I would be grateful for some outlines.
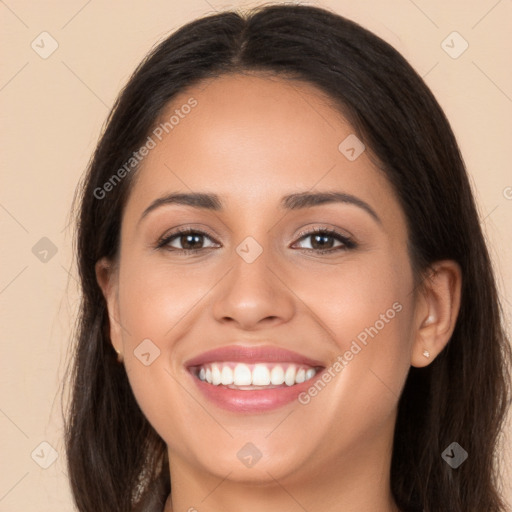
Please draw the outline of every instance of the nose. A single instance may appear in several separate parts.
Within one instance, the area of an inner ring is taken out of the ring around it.
[[[213,313],[216,320],[222,323],[231,323],[244,330],[255,330],[261,327],[277,326],[287,322],[294,316],[296,306],[293,293],[286,283],[286,277],[271,260],[269,253],[265,248],[258,258],[250,263],[246,261],[236,253],[233,258],[233,266],[223,280],[218,289],[213,306]]]

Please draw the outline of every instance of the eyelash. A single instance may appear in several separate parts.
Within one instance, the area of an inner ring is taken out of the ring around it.
[[[318,254],[325,254],[337,252],[341,250],[344,251],[356,248],[357,246],[353,239],[334,230],[323,228],[313,228],[312,230],[306,231],[299,234],[298,241],[308,237],[320,234],[332,237],[344,245],[325,250],[302,248],[301,250],[316,252]],[[209,232],[187,228],[178,228],[176,231],[160,239],[156,245],[156,249],[162,249],[174,252],[178,252],[185,255],[192,254],[196,254],[200,251],[211,248],[187,249],[180,249],[168,247],[168,244],[176,238],[180,236],[191,234],[195,235],[206,236],[216,243],[214,238]]]

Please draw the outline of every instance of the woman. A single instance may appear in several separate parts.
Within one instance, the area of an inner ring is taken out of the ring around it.
[[[424,82],[391,46],[356,24],[326,10],[310,6],[270,5],[244,15],[228,11],[189,23],[160,44],[137,69],[115,104],[80,191],[77,251],[83,294],[66,434],[69,475],[79,511],[229,511],[233,510],[412,511],[505,511],[497,485],[496,448],[509,401],[510,348],[505,337],[494,277],[464,165],[448,121]]]

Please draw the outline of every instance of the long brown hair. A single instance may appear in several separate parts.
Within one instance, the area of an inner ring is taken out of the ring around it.
[[[506,508],[499,494],[497,448],[510,399],[510,348],[504,332],[502,315],[493,272],[468,179],[455,137],[443,112],[425,83],[397,51],[366,29],[326,9],[296,5],[266,5],[242,15],[231,10],[188,23],[158,45],[137,68],[115,103],[81,186],[77,191],[78,224],[76,248],[82,292],[71,380],[72,396],[66,417],[66,443],[70,482],[80,512],[160,510],[170,489],[169,463],[164,442],[153,429],[135,402],[123,365],[118,364],[109,339],[107,308],[95,276],[95,264],[101,257],[117,257],[122,214],[136,170],[115,185],[104,199],[97,192],[145,141],[164,108],[178,93],[204,79],[237,72],[256,71],[309,82],[325,92],[356,131],[394,187],[407,219],[410,256],[418,284],[431,263],[445,258],[457,261],[462,269],[463,283],[460,312],[452,338],[439,356],[425,369],[411,367],[399,404],[391,467],[391,488],[397,504],[403,510],[434,512],[503,512]],[[468,461],[453,470],[440,455],[455,440],[469,453]]]

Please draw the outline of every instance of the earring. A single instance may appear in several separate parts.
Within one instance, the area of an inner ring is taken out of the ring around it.
[[[121,363],[123,360],[123,358],[121,353],[115,346],[114,348],[117,354],[117,361]]]
[[[428,350],[424,350],[423,352],[423,356],[427,358],[431,357],[430,356],[430,354]]]

